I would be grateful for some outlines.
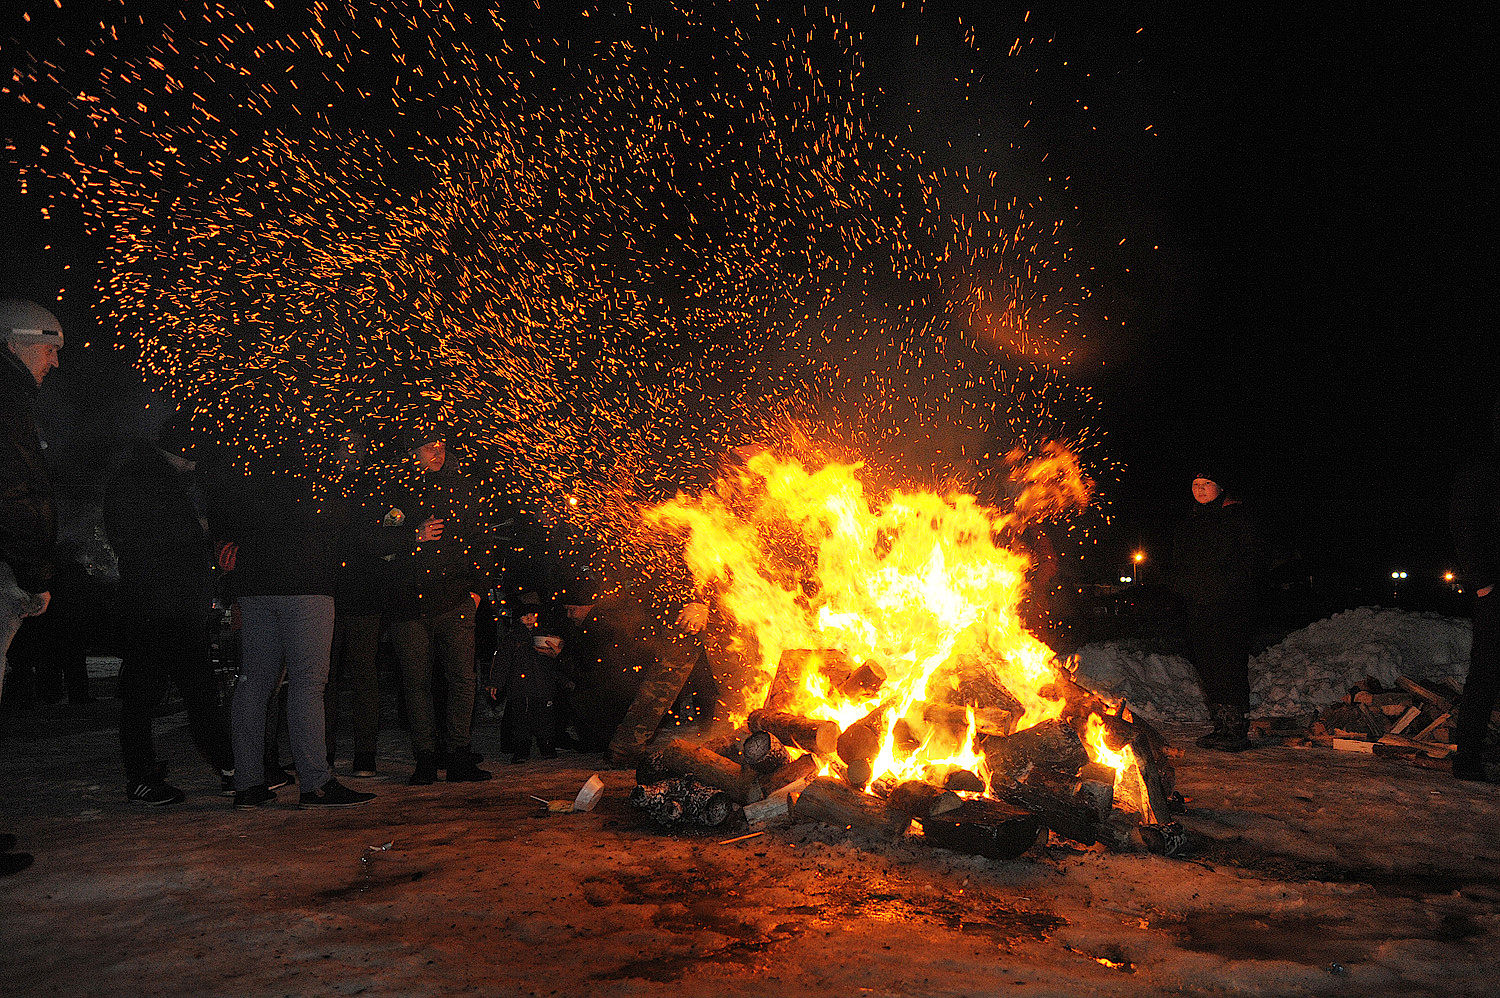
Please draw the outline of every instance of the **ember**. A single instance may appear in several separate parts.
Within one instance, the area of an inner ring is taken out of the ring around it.
[[[1071,451],[1052,443],[1031,461],[1012,453],[1013,501],[1005,508],[987,508],[970,495],[896,490],[878,499],[867,492],[860,464],[824,463],[820,468],[762,451],[699,497],[683,496],[647,511],[647,522],[683,536],[685,559],[700,586],[717,592],[721,606],[737,625],[754,668],[741,734],[733,744],[716,746],[732,763],[697,764],[715,786],[744,793],[742,779],[764,781],[767,774],[801,762],[819,775],[790,809],[791,815],[884,833],[904,830],[914,817],[930,841],[991,856],[1013,856],[1031,845],[1040,826],[1085,845],[1101,839],[1126,848],[1181,846],[1179,835],[1098,834],[1099,826],[1132,827],[1167,821],[1171,774],[1159,737],[1132,718],[1128,709],[1081,686],[1054,653],[1023,626],[1019,614],[1030,560],[1017,538],[1028,521],[1043,514],[1061,518],[1085,506],[1092,488]],[[687,776],[691,760],[683,759],[674,772]]]

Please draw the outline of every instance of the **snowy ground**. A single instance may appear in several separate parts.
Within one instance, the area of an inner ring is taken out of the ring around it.
[[[596,760],[567,754],[555,762],[502,766],[491,784],[408,788],[400,731],[384,733],[379,800],[367,807],[322,814],[285,807],[235,813],[195,765],[180,715],[157,723],[190,801],[166,812],[137,809],[123,803],[114,731],[10,736],[0,752],[1,826],[16,831],[38,860],[31,870],[0,881],[0,977],[8,994],[438,994],[465,991],[526,995],[923,995],[1028,994],[1493,995],[1500,987],[1500,789],[1459,783],[1439,771],[1323,749],[1266,748],[1231,757],[1192,748],[1193,728],[1167,730],[1186,750],[1178,766],[1196,855],[1182,860],[1054,848],[1001,864],[930,849],[914,838],[890,846],[851,841],[844,831],[805,824],[725,846],[724,835],[668,837],[643,826],[623,802],[631,774],[604,771],[610,794],[595,813],[548,816],[527,796],[572,797]],[[497,730],[486,726],[477,744],[491,749]]]

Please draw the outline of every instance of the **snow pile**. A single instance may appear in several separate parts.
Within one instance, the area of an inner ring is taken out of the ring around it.
[[[1110,697],[1127,699],[1132,710],[1152,722],[1182,722],[1207,721],[1209,717],[1194,668],[1186,658],[1148,651],[1139,641],[1127,641],[1087,644],[1077,651],[1077,675],[1083,684]]]
[[[1252,713],[1256,716],[1293,716],[1312,712],[1340,700],[1354,684],[1369,676],[1390,687],[1401,674],[1417,679],[1462,678],[1467,671],[1471,630],[1469,621],[1435,614],[1366,607],[1343,612],[1289,635],[1284,641],[1251,659]],[[1127,699],[1133,708],[1150,721],[1182,722],[1205,721],[1208,716],[1193,666],[1183,657],[1150,652],[1138,641],[1089,644],[1078,651],[1079,680],[1107,695]]]
[[[1435,614],[1366,607],[1343,612],[1296,632],[1251,661],[1253,713],[1258,716],[1290,716],[1314,711],[1340,700],[1354,684],[1368,676],[1391,688],[1402,674],[1418,680],[1461,678],[1467,673],[1471,634],[1471,622]]]

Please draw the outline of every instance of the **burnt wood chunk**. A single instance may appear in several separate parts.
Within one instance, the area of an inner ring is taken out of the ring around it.
[[[1006,802],[992,799],[967,800],[957,808],[921,821],[925,840],[931,845],[1000,860],[1012,859],[1022,854],[1034,844],[1042,827],[1041,822],[1028,811]]]
[[[663,748],[647,757],[637,770],[637,783],[643,785],[654,784],[669,776],[690,777],[699,783],[714,787],[727,793],[738,804],[752,803],[765,796],[754,771],[732,762],[718,754],[680,738],[674,738]]]
[[[723,824],[735,812],[735,805],[728,794],[721,790],[684,778],[671,778],[654,783],[635,786],[629,798],[631,804],[647,812],[657,823],[665,825],[684,823],[713,827]]]
[[[751,732],[768,731],[783,743],[793,745],[805,751],[831,756],[836,751],[839,732],[837,723],[833,721],[818,720],[780,711],[762,709],[750,712],[747,722]]]
[[[964,799],[953,792],[921,781],[906,781],[894,787],[888,797],[888,805],[919,820],[956,809],[964,804]]]
[[[864,663],[848,675],[836,688],[839,693],[848,699],[857,701],[871,697],[882,688],[886,679],[886,672],[880,664],[872,660]]]
[[[1091,762],[1080,773],[1074,796],[1094,813],[1096,820],[1102,820],[1109,815],[1113,807],[1116,773],[1112,768],[1101,763]]]
[[[753,733],[746,737],[740,748],[741,761],[763,775],[770,774],[790,762],[790,756],[785,746],[770,732],[763,731]]]
[[[816,775],[819,768],[818,758],[808,752],[790,761],[770,774],[762,777],[760,782],[763,790],[768,796],[793,783],[803,780],[812,780]]]
[[[999,788],[995,793],[1001,800],[1025,810],[1035,817],[1041,824],[1062,837],[1088,845],[1095,844],[1099,818],[1095,811],[1072,795],[1043,784],[1022,783],[1015,786]]]
[[[1074,778],[1090,760],[1080,737],[1072,727],[1060,720],[1049,720],[1004,737],[991,736],[984,738],[982,747],[988,765],[992,787],[1008,786],[1028,777],[1033,771],[1044,772],[1068,779]]]
[[[948,773],[944,780],[944,788],[951,791],[960,792],[982,792],[986,789],[984,781],[976,774],[967,770],[958,769]]]
[[[812,781],[798,796],[792,808],[792,815],[795,820],[817,821],[892,838],[902,835],[910,825],[910,817],[888,806],[877,798],[857,791],[833,779],[822,778]]]

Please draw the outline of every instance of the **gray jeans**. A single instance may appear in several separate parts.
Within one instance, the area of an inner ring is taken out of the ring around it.
[[[20,588],[15,579],[14,573],[9,563],[0,562],[0,698],[3,698],[4,682],[7,669],[7,658],[8,650],[25,617],[35,615],[41,607],[39,597]]]
[[[287,717],[291,745],[300,790],[305,793],[319,790],[332,776],[325,753],[324,694],[328,679],[335,605],[331,595],[241,596],[241,665],[230,708],[236,789],[245,790],[264,784],[265,731],[268,703],[278,683],[284,659],[288,676]]]

